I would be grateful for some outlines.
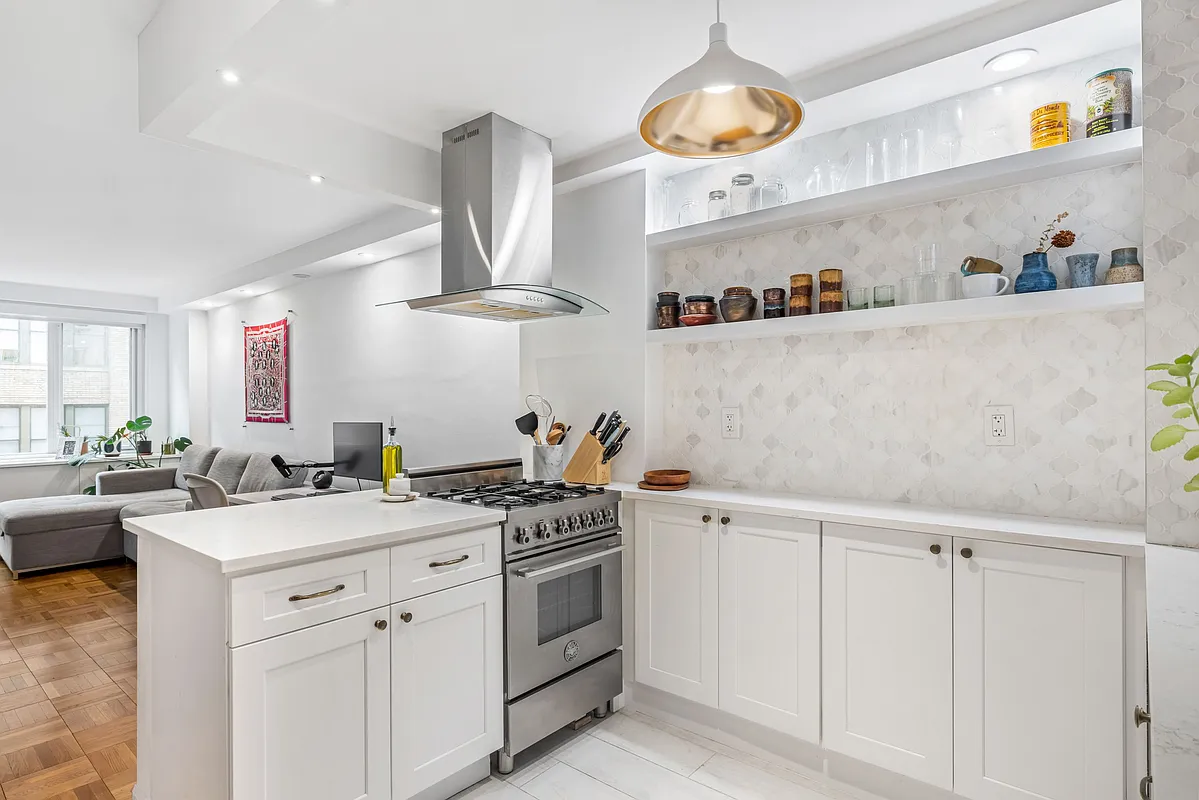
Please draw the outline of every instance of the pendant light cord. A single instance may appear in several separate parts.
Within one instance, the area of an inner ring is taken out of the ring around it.
[[[717,23],[721,22],[721,17],[720,8],[721,10],[720,0],[716,0],[716,19]]]

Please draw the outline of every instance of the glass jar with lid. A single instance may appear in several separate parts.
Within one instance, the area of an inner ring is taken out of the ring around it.
[[[730,193],[730,205],[732,214],[742,214],[757,209],[757,190],[754,175],[749,173],[736,174],[732,179]]]
[[[717,189],[709,192],[708,201],[708,219],[712,220],[730,217],[731,211],[728,194],[725,190]]]

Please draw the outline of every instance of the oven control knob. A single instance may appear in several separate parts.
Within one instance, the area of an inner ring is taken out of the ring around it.
[[[606,524],[611,525],[615,523],[615,514],[613,509],[609,508],[604,511],[604,516]]]
[[[517,528],[517,531],[514,537],[515,542],[520,545],[526,545],[531,542],[531,538],[526,527]]]
[[[570,532],[570,522],[568,517],[564,516],[558,519],[558,532],[560,536],[567,536]]]
[[[571,517],[571,525],[572,531],[576,533],[581,532],[582,528],[582,521],[580,515],[576,514]]]
[[[595,526],[595,521],[591,512],[587,512],[584,516],[583,522],[585,530],[590,530]]]
[[[542,520],[537,523],[537,537],[544,540],[551,538],[551,533],[548,522],[544,520]]]

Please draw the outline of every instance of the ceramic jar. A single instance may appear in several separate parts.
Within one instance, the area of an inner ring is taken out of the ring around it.
[[[1071,288],[1079,288],[1095,286],[1096,270],[1100,254],[1094,253],[1086,253],[1084,254],[1076,254],[1067,256],[1066,260],[1069,271]]]
[[[820,287],[819,304],[820,313],[838,312],[844,310],[843,273],[841,269],[826,269],[819,272]]]
[[[1057,279],[1053,272],[1049,269],[1047,253],[1042,252],[1024,253],[1022,270],[1015,282],[1015,290],[1016,294],[1046,291],[1051,291],[1057,289]]]
[[[786,315],[786,291],[781,288],[768,288],[763,290],[763,318],[768,319],[780,318]]]
[[[684,315],[710,315],[714,316],[716,313],[716,304],[714,296],[704,295],[692,295],[686,297],[683,306]]]
[[[799,316],[811,314],[812,308],[813,276],[809,274],[796,274],[790,276],[790,297],[788,305],[788,316]]]
[[[757,305],[757,299],[753,296],[751,288],[738,286],[725,288],[725,293],[719,302],[720,313],[726,323],[737,322],[752,319]]]
[[[1111,256],[1111,265],[1106,274],[1104,283],[1109,285],[1144,281],[1144,272],[1138,258],[1138,249],[1134,247],[1126,247],[1113,250]]]

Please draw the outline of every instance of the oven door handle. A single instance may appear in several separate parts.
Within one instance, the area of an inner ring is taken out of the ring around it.
[[[621,552],[625,549],[623,545],[615,545],[598,552],[539,568],[526,568],[515,570],[514,573],[518,578],[533,579],[567,568],[572,567]]]

